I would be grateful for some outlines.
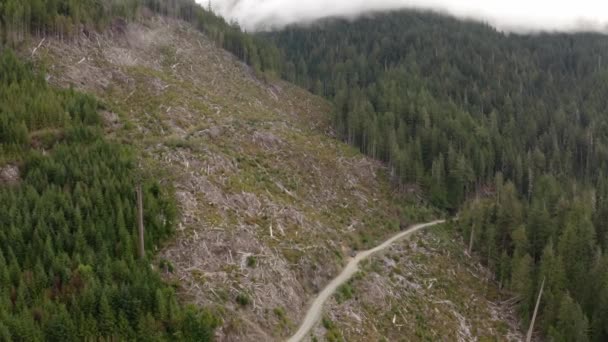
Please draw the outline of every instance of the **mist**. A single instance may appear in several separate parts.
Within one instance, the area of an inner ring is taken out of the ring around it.
[[[293,23],[308,23],[318,19],[329,17],[339,17],[352,18],[369,13],[394,9],[407,9],[432,10],[466,19],[471,19],[487,23],[504,32],[536,32],[541,31],[562,32],[585,31],[608,32],[608,0],[579,0],[575,1],[559,0],[210,0],[213,10],[230,21],[237,21],[246,31],[277,29]],[[209,0],[195,0],[205,6],[209,5]]]

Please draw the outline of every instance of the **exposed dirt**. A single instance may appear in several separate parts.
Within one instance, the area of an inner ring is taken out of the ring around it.
[[[390,238],[381,244],[369,250],[357,253],[348,263],[339,275],[330,282],[319,294],[314,300],[298,330],[288,341],[291,342],[298,342],[305,338],[314,325],[321,320],[325,303],[338,289],[341,286],[349,280],[358,270],[359,263],[374,255],[390,247],[395,243],[410,236],[420,230],[438,225],[446,221],[435,221],[429,223],[416,225]]]
[[[20,179],[20,172],[18,166],[14,165],[7,165],[3,167],[0,167],[0,184],[14,185],[19,183]]]
[[[336,275],[353,249],[364,250],[396,233],[401,223],[426,221],[430,213],[418,209],[415,196],[393,191],[383,166],[332,138],[329,123],[331,107],[323,100],[282,81],[265,81],[256,77],[255,73],[187,24],[166,19],[152,18],[140,24],[117,23],[115,28],[102,35],[91,33],[72,42],[45,40],[35,54],[35,60],[50,70],[50,83],[94,93],[107,104],[109,121],[116,124],[111,136],[130,145],[139,153],[142,169],[174,187],[181,214],[177,235],[167,246],[158,246],[160,257],[173,264],[174,272],[165,274],[167,281],[177,281],[184,299],[213,308],[225,320],[216,333],[219,341],[266,341],[281,340],[291,335],[304,315],[310,299]],[[372,290],[370,297],[379,295]]]
[[[410,242],[396,243],[385,254],[375,256],[348,285],[350,298],[335,296],[329,305],[325,318],[335,325],[332,329],[349,341],[412,341],[421,340],[444,341],[520,341],[524,339],[512,308],[506,305],[504,296],[499,293],[491,279],[491,273],[481,265],[475,257],[469,257],[464,250],[464,243],[456,238],[457,234],[444,225],[428,229],[415,235]],[[319,325],[313,334],[322,338],[329,332],[325,327]]]

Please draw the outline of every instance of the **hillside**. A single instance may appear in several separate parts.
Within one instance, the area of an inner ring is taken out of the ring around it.
[[[552,340],[608,340],[608,259],[606,252],[608,245],[608,152],[606,87],[608,83],[608,36],[604,34],[578,33],[507,34],[482,23],[460,20],[435,13],[405,10],[372,14],[353,20],[334,18],[303,26],[295,25],[280,31],[259,34],[280,47],[285,60],[282,76],[333,101],[337,112],[333,122],[338,136],[364,153],[385,162],[396,182],[404,189],[416,189],[435,206],[460,215],[458,228],[489,269],[500,286],[518,298],[517,312],[527,327],[531,319],[538,293],[544,283],[545,295],[539,306],[538,332]]]
[[[133,149],[110,139],[103,133],[105,105],[92,96],[69,89],[59,89],[48,84],[45,75],[36,71],[35,67],[2,47],[0,54],[0,210],[3,214],[0,220],[0,337],[3,341],[73,341],[107,339],[141,339],[148,340],[173,339],[206,341],[212,338],[217,319],[203,308],[179,304],[175,290],[162,280],[159,273],[149,266],[154,248],[171,236],[176,218],[176,210],[170,189],[145,173],[137,167]],[[136,217],[146,225],[145,233],[134,230]],[[138,246],[138,239],[147,246],[147,250]],[[135,208],[144,205],[146,212]]]
[[[179,211],[175,234],[158,252],[154,266],[177,291],[181,300],[208,308],[222,320],[215,334],[219,341],[279,340],[290,335],[298,325],[310,300],[342,267],[353,250],[368,248],[408,225],[435,217],[439,214],[426,208],[415,189],[395,189],[389,181],[387,170],[378,162],[363,156],[355,149],[335,139],[330,126],[332,107],[322,99],[283,81],[258,78],[253,70],[238,61],[188,24],[172,19],[155,17],[138,24],[116,21],[102,34],[83,35],[67,41],[51,38],[33,42],[27,52],[38,66],[48,71],[50,84],[60,87],[71,87],[95,95],[104,105],[103,115],[107,139],[132,146],[139,170],[165,187],[173,188]],[[478,274],[465,279],[472,285],[464,289],[452,283],[441,299],[454,302],[473,293],[482,298],[477,304],[485,312],[493,307],[490,301],[500,302],[498,297],[478,292],[483,280]],[[447,271],[431,266],[437,260],[421,258],[418,268],[427,270],[422,274],[413,274],[410,283],[421,284]],[[500,319],[494,318],[476,326],[472,334],[503,337]],[[446,244],[455,250],[464,250],[462,243],[446,234],[436,234],[431,231],[419,240]],[[422,312],[453,312],[451,305],[438,305],[420,295],[416,302]],[[441,327],[447,331],[458,331],[462,321],[450,319]],[[460,258],[447,265],[456,272],[466,267],[467,259]],[[409,288],[397,287],[391,290],[399,299],[412,294]],[[369,301],[375,293],[362,291],[361,298]],[[387,327],[381,334],[391,336],[394,327]],[[336,331],[326,329],[328,340]],[[408,242],[398,248],[407,249]]]
[[[492,280],[492,275],[477,258],[471,258],[462,247],[463,243],[451,224],[418,233],[412,237],[410,242],[398,244],[367,262],[357,276],[341,289],[330,304],[322,324],[315,332],[320,336],[326,331],[343,337],[345,341],[418,341],[425,340],[472,341],[524,341],[511,301],[500,294]]]

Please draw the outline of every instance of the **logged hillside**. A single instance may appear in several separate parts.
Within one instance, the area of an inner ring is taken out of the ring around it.
[[[158,249],[154,265],[168,283],[176,288],[181,300],[209,308],[221,321],[215,333],[217,339],[226,341],[279,340],[289,336],[298,325],[311,298],[338,272],[353,250],[368,248],[411,223],[426,220],[438,214],[425,208],[417,192],[393,188],[381,164],[363,156],[353,148],[334,139],[330,126],[331,106],[322,99],[283,81],[261,81],[251,68],[243,64],[189,24],[173,19],[154,17],[139,23],[115,22],[102,34],[76,36],[71,40],[49,39],[33,42],[29,51],[38,66],[48,71],[50,84],[61,87],[73,87],[96,96],[104,103],[105,132],[108,139],[132,146],[139,170],[162,186],[173,188],[178,206],[177,231],[170,242]],[[492,328],[501,323],[496,319],[479,328],[479,335],[501,336],[502,331]],[[421,283],[445,270],[431,269],[428,273],[411,277],[410,283]],[[457,288],[442,298],[453,301],[460,293]],[[444,239],[448,244],[462,250],[462,244],[456,240]],[[450,332],[458,329],[450,319],[444,328]],[[487,300],[499,301],[496,296],[481,301],[484,308],[491,305]],[[454,310],[448,306],[432,305],[434,310]],[[421,311],[432,304],[420,298]],[[335,329],[321,327],[330,339]],[[406,294],[411,289],[399,287],[393,291]],[[361,293],[361,298],[376,294]]]
[[[107,29],[118,21],[141,21],[156,15],[186,21],[205,34],[218,45],[249,65],[257,72],[272,73],[280,68],[280,58],[278,48],[240,30],[238,25],[229,24],[223,18],[216,15],[208,8],[204,8],[192,0],[110,0],[106,1],[90,0],[4,0],[0,5],[0,44],[15,48],[29,43],[34,36],[39,39],[50,37],[61,40],[72,40],[83,35],[88,36]]]
[[[603,341],[608,339],[608,184],[608,117],[606,92],[608,83],[608,36],[599,34],[549,34],[527,35],[505,34],[483,24],[463,21],[431,13],[402,11],[372,15],[353,20],[331,19],[300,27],[295,26],[262,35],[280,47],[285,58],[284,77],[332,100],[336,108],[334,126],[339,136],[365,153],[386,162],[393,177],[404,189],[418,189],[437,207],[461,213],[460,228],[475,250],[492,270],[496,281],[514,294],[522,321],[529,325],[535,303],[535,294],[545,285],[537,328],[548,338],[559,341]]]
[[[329,335],[349,341],[474,341],[524,341],[513,311],[512,300],[503,298],[492,280],[492,273],[482,266],[478,258],[471,258],[462,247],[461,239],[450,224],[427,231],[423,231],[412,237],[410,242],[395,245],[387,252],[374,257],[364,265],[357,276],[341,288],[331,303],[320,327],[315,331],[320,338],[325,330],[329,331]]]

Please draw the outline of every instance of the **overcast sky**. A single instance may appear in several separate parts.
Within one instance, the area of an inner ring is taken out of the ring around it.
[[[477,19],[489,23],[502,30],[511,31],[536,31],[540,30],[553,31],[593,30],[606,32],[608,25],[608,0],[439,0],[210,0],[215,11],[230,20],[236,20],[247,30],[271,26],[279,27],[288,24],[300,22],[307,22],[320,18],[331,16],[341,16],[350,17],[372,11],[403,8],[432,9],[446,12],[459,17]],[[207,6],[209,0],[195,0]]]

